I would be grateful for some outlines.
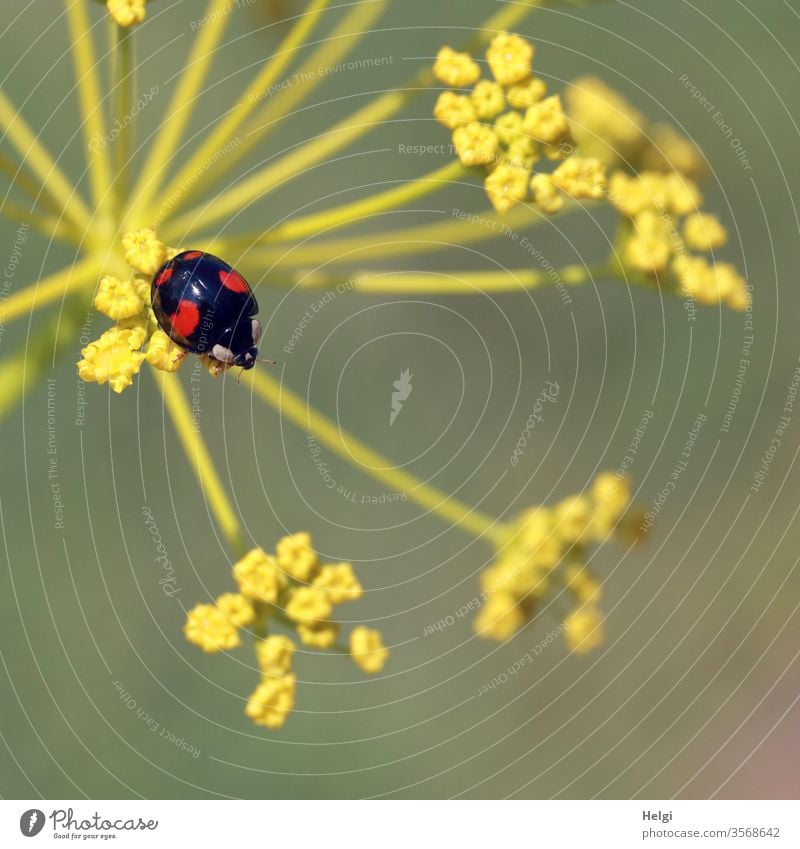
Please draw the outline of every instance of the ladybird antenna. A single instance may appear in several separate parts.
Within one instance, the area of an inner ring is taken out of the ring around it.
[[[277,365],[277,361],[269,359],[262,358],[257,360],[259,361],[257,362],[267,363],[273,365]]]

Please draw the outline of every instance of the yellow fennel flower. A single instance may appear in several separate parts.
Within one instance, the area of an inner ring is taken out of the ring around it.
[[[533,77],[523,83],[510,87],[506,94],[509,105],[515,109],[526,110],[544,99],[547,94],[547,83],[543,80],[537,77]]]
[[[238,593],[224,593],[217,598],[216,603],[217,608],[237,627],[245,627],[252,624],[255,620],[255,610],[250,600],[244,596]]]
[[[433,68],[434,74],[439,81],[454,88],[461,88],[473,85],[480,77],[481,73],[480,68],[467,52],[458,52],[447,46],[443,46],[438,53]]]
[[[566,193],[577,199],[601,200],[605,195],[607,184],[605,168],[602,162],[596,158],[584,158],[575,156],[568,159],[553,172],[552,178],[554,183]]]
[[[470,97],[457,94],[451,91],[444,91],[439,96],[434,108],[434,115],[439,122],[449,129],[453,130],[460,126],[475,121],[477,117],[476,109]]]
[[[294,708],[296,680],[294,674],[288,674],[277,676],[267,674],[251,695],[245,708],[245,714],[256,724],[273,729],[282,728],[288,716]]]
[[[559,95],[553,95],[533,105],[526,110],[523,120],[523,128],[526,133],[535,139],[550,144],[556,144],[569,136],[570,130],[561,99]]]
[[[389,650],[384,646],[380,632],[362,625],[352,630],[350,637],[350,649],[352,657],[357,666],[365,672],[372,674],[379,673],[389,658]]]
[[[584,604],[591,601],[595,603],[600,601],[601,595],[601,588],[599,582],[589,571],[587,567],[583,566],[574,565],[567,568],[565,575],[565,581],[568,588],[579,604]]]
[[[136,281],[132,280],[121,280],[112,276],[104,276],[100,281],[94,303],[95,307],[105,315],[116,321],[122,319],[132,318],[143,311],[146,305],[140,294],[141,290]]]
[[[555,214],[563,208],[564,203],[564,199],[558,188],[549,174],[540,173],[533,176],[530,184],[533,200],[536,206],[543,212],[549,215]]]
[[[589,605],[574,610],[565,618],[565,639],[570,650],[578,654],[588,653],[601,645],[604,640],[603,618],[600,612],[596,607]]]
[[[257,641],[255,646],[258,663],[262,671],[272,673],[283,674],[290,670],[295,649],[295,645],[291,639],[284,635],[272,635]]]
[[[627,264],[636,269],[645,273],[661,272],[667,268],[673,251],[673,244],[669,217],[652,210],[647,209],[634,216],[634,232],[626,244],[624,256]]]
[[[473,166],[489,164],[496,158],[499,145],[497,134],[489,127],[474,122],[455,129],[453,136],[453,142],[460,161],[466,166]]]
[[[294,589],[285,609],[286,615],[295,622],[307,625],[311,625],[328,619],[332,611],[331,603],[326,593],[312,586],[301,586]]]
[[[611,472],[598,475],[591,488],[591,496],[594,511],[593,530],[596,537],[601,540],[611,533],[629,506],[631,497],[629,479]]]
[[[107,0],[107,8],[109,13],[117,24],[122,27],[128,27],[142,22],[145,17],[145,0]]]
[[[186,622],[183,629],[186,639],[206,652],[215,652],[237,648],[241,643],[237,628],[225,613],[214,605],[210,604],[198,604],[188,612]]]
[[[523,131],[523,118],[517,111],[511,111],[503,114],[498,117],[494,124],[494,129],[501,143],[507,146],[516,140],[522,137]]]
[[[655,124],[648,128],[648,142],[641,155],[641,168],[666,172],[676,171],[693,179],[704,179],[708,174],[708,167],[702,154],[693,141],[683,136],[670,125]]]
[[[300,623],[297,627],[298,634],[303,644],[312,647],[322,649],[327,649],[335,644],[339,633],[339,624],[332,622],[323,622],[325,623],[306,624]]]
[[[171,340],[169,336],[158,328],[150,337],[145,357],[149,364],[162,371],[172,372],[176,371],[187,356],[187,352]]]
[[[531,65],[535,50],[534,46],[516,34],[500,33],[493,38],[487,51],[486,56],[493,75],[497,82],[504,86],[511,86],[521,83],[531,75]]]
[[[718,218],[712,214],[706,213],[694,213],[685,220],[683,233],[687,245],[697,250],[704,251],[712,251],[723,247],[728,242],[728,234]]]
[[[471,93],[470,98],[475,110],[477,118],[482,121],[490,121],[503,112],[505,105],[505,98],[502,87],[498,83],[488,80],[480,80]]]
[[[511,592],[502,591],[493,594],[481,608],[473,624],[475,632],[481,636],[499,641],[507,640],[521,628],[525,621],[525,613],[522,606]]]
[[[278,599],[278,594],[285,584],[285,579],[277,565],[275,559],[264,552],[259,547],[252,550],[233,566],[233,574],[242,594],[253,600],[274,604]]]
[[[127,233],[121,238],[126,262],[132,267],[148,277],[152,277],[158,269],[167,259],[167,248],[158,238],[156,232],[151,228]]]
[[[341,563],[337,564],[328,564],[323,566],[311,585],[325,594],[332,604],[339,604],[360,599],[363,595],[363,589],[350,563]]]
[[[317,568],[318,562],[317,554],[311,546],[311,538],[308,532],[300,532],[293,535],[283,537],[276,546],[276,558],[279,568],[293,578],[300,581],[309,581],[313,576]]]
[[[486,193],[495,209],[500,213],[504,213],[526,197],[529,171],[525,169],[502,161],[487,177],[485,181]]]
[[[591,519],[591,504],[588,498],[580,494],[563,500],[554,507],[554,531],[565,543],[572,543],[578,541],[587,529]]]
[[[89,344],[81,350],[81,359],[77,366],[80,379],[87,382],[96,382],[101,385],[107,382],[115,392],[119,393],[132,384],[132,378],[139,370],[145,355],[137,350],[142,344],[142,334],[136,329],[121,328],[117,327],[105,331],[98,340]]]

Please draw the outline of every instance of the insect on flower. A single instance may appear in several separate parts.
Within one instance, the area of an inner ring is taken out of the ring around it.
[[[245,370],[253,368],[257,360],[262,328],[255,316],[258,311],[258,304],[247,281],[223,260],[198,250],[188,250],[175,256],[163,264],[154,275],[151,287],[151,302],[154,314],[161,329],[181,348],[195,354],[204,354],[225,365],[239,366]]]

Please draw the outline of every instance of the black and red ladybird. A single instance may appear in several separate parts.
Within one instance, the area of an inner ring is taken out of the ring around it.
[[[251,369],[257,361],[258,347],[262,332],[260,323],[254,317],[258,310],[257,302],[247,281],[229,265],[219,258],[197,250],[188,250],[175,256],[158,269],[151,284],[151,304],[159,326],[180,347],[192,353],[206,355],[225,364]]]

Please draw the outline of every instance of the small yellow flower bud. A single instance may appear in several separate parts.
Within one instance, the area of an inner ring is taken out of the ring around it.
[[[97,382],[102,385],[108,382],[113,391],[119,393],[132,384],[132,378],[139,370],[145,355],[136,350],[142,345],[143,339],[136,329],[121,328],[117,327],[105,331],[98,340],[83,348],[81,352],[82,359],[78,363],[78,372],[81,380]]]
[[[449,129],[453,130],[462,125],[475,121],[477,116],[475,107],[469,97],[457,94],[451,91],[446,91],[441,93],[437,100],[434,110],[434,115],[439,122]]]
[[[307,532],[300,532],[293,535],[286,536],[280,539],[276,547],[276,558],[279,568],[297,581],[307,581],[312,578],[316,570],[318,563],[317,555],[311,546],[311,535]]]
[[[290,670],[293,656],[295,651],[295,643],[285,635],[271,635],[256,642],[255,646],[259,667],[265,672],[281,674],[286,673]]]
[[[224,593],[217,598],[216,603],[217,608],[228,618],[231,623],[237,627],[245,627],[252,624],[255,619],[255,610],[250,600],[238,593]]]
[[[535,50],[534,46],[516,34],[500,33],[492,39],[486,54],[489,65],[497,82],[505,86],[512,86],[526,80],[531,74],[531,65]]]
[[[307,625],[312,625],[329,619],[332,611],[331,603],[328,597],[323,591],[311,586],[302,586],[294,589],[286,606],[285,614],[295,622]]]
[[[433,73],[439,81],[454,88],[460,88],[470,86],[480,78],[481,73],[479,65],[465,52],[458,52],[447,46],[443,46],[438,53],[433,68]]]
[[[121,237],[126,261],[133,269],[151,278],[161,265],[167,260],[167,248],[157,237],[155,230],[148,228],[142,230],[128,233]]]
[[[328,564],[323,566],[311,585],[325,593],[332,604],[339,604],[360,599],[363,594],[363,589],[354,572],[350,563],[341,563],[337,564]]]
[[[339,624],[331,622],[325,622],[311,625],[303,624],[298,624],[297,629],[298,634],[303,644],[314,648],[327,649],[334,645],[338,636],[339,630]]]
[[[115,321],[130,318],[143,311],[146,303],[140,296],[138,287],[135,281],[131,280],[124,281],[112,276],[105,276],[100,281],[94,303],[95,307],[101,312]]]
[[[107,0],[107,8],[110,15],[119,26],[124,27],[128,27],[142,22],[145,17],[145,0]]]
[[[471,166],[489,164],[496,158],[499,142],[497,135],[491,128],[477,123],[470,123],[456,129],[453,134],[453,142],[462,165]]]
[[[372,674],[379,673],[389,658],[389,651],[383,644],[381,635],[379,631],[362,626],[357,626],[350,634],[350,649],[354,662],[365,672]]]
[[[603,620],[602,615],[598,609],[592,606],[585,606],[577,609],[568,615],[565,620],[565,639],[570,650],[578,654],[585,654],[590,652],[601,645],[604,640]]]
[[[168,372],[176,372],[187,355],[187,352],[173,342],[168,335],[158,328],[150,337],[146,354],[147,361],[156,368]]]
[[[660,272],[667,268],[673,252],[673,245],[668,217],[651,209],[646,209],[636,215],[634,219],[635,228],[625,247],[624,257],[627,264],[644,273]]]
[[[545,99],[547,92],[547,83],[543,80],[537,77],[532,77],[531,79],[521,84],[510,87],[506,94],[509,105],[516,109],[525,110]]]
[[[584,158],[575,156],[568,159],[554,171],[552,177],[555,184],[566,193],[577,199],[601,200],[605,194],[607,183],[605,168],[601,161],[596,158]]]
[[[533,176],[530,183],[534,204],[543,212],[549,215],[557,214],[563,207],[564,203],[564,199],[550,175],[541,173]]]
[[[275,729],[282,727],[295,705],[295,694],[296,680],[294,675],[285,675],[279,676],[267,675],[251,695],[245,709],[245,714],[256,724]]]
[[[528,177],[529,173],[527,169],[513,166],[502,161],[485,180],[485,188],[488,196],[496,211],[502,214],[506,212],[517,203],[525,199],[527,193]]]
[[[490,121],[503,112],[505,105],[505,99],[502,88],[498,83],[488,80],[481,80],[476,85],[470,96],[473,105],[478,119],[482,121]]]
[[[546,143],[555,144],[569,135],[569,127],[562,103],[559,95],[553,95],[527,109],[523,121],[523,128],[526,133],[535,139]]]
[[[187,640],[207,652],[215,652],[237,648],[241,643],[236,626],[230,620],[227,615],[215,606],[210,604],[199,604],[187,613],[187,620],[184,626],[184,633]]]
[[[711,251],[721,248],[727,243],[728,237],[727,232],[717,217],[708,213],[695,213],[687,218],[684,224],[684,235],[687,245],[697,250],[704,251]]]
[[[241,593],[251,599],[274,604],[278,598],[278,594],[285,584],[285,579],[277,565],[274,558],[264,553],[259,547],[252,550],[233,566],[233,574]]]
[[[514,141],[523,137],[523,121],[522,117],[518,112],[510,111],[499,116],[495,122],[494,127],[496,133],[502,144],[508,146]]]
[[[505,591],[501,591],[494,594],[484,603],[474,621],[473,626],[476,633],[485,638],[501,641],[509,639],[525,623],[525,614],[522,607],[513,594]]]

